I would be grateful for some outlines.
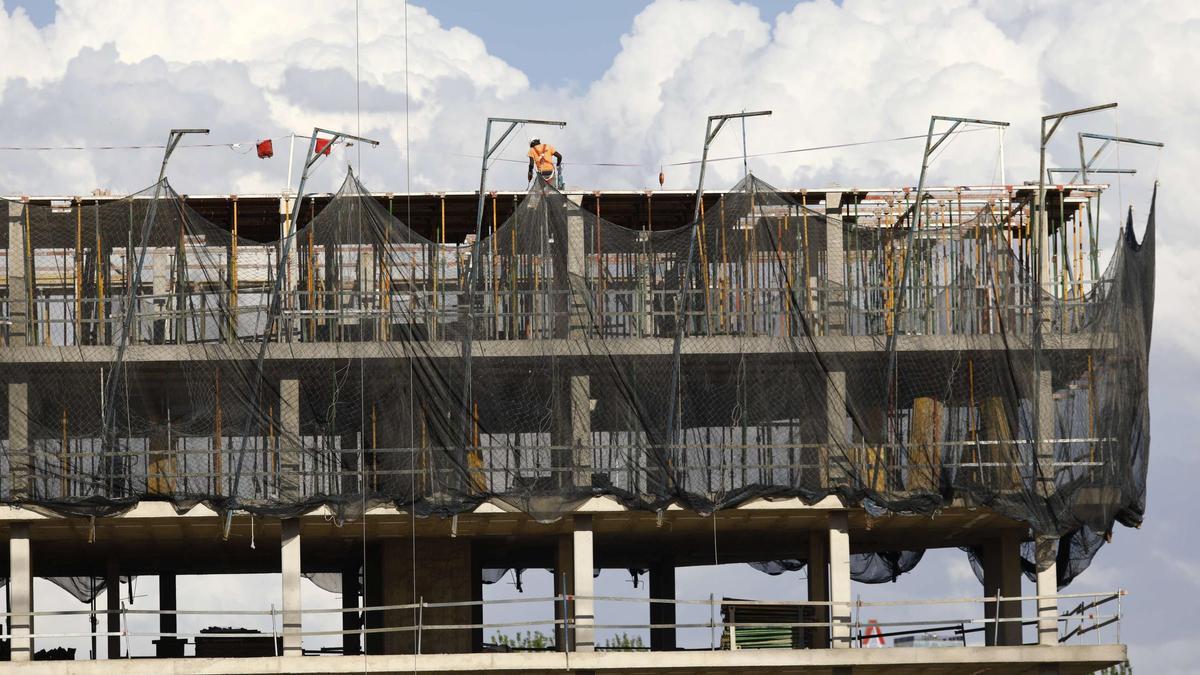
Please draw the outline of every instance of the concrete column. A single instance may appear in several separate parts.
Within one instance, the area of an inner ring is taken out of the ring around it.
[[[826,334],[841,334],[845,332],[847,319],[846,302],[845,258],[841,209],[842,194],[834,192],[826,194],[825,219],[825,231],[826,247],[824,284],[828,292],[824,299],[825,313],[823,322]]]
[[[982,564],[984,575],[984,596],[1017,597],[1021,596],[1020,541],[1017,531],[1004,531],[999,537],[985,543],[982,549]],[[1018,646],[1023,643],[1021,621],[1006,621],[998,624],[986,624],[985,645]],[[1021,601],[1008,602],[986,602],[984,608],[984,618],[1021,619]]]
[[[829,602],[829,538],[825,532],[815,531],[810,534],[809,543],[809,552],[807,564],[808,601]],[[828,648],[830,638],[828,628],[816,628],[805,633],[811,637],[808,646],[814,648]],[[814,606],[812,616],[814,623],[829,622],[829,611],[827,607]]]
[[[107,638],[107,659],[122,659],[121,648],[121,639],[119,633],[121,629],[120,583],[119,566],[115,555],[110,554],[106,562],[106,570],[105,574],[106,584],[105,594],[106,600],[106,631],[110,634]]]
[[[592,415],[593,403],[590,397],[590,377],[586,375],[574,375],[570,379],[571,431],[571,443],[573,451],[574,483],[576,487],[590,489],[593,481],[592,464]]]
[[[159,609],[163,612],[159,616],[159,633],[164,634],[173,634],[178,632],[178,626],[177,615],[172,612],[177,609],[177,591],[176,576],[172,574],[160,574],[158,578],[159,594]],[[160,636],[158,640],[159,648],[156,654],[160,657],[177,654],[182,656],[184,639]],[[165,611],[170,610],[171,614]],[[174,645],[179,645],[172,649]]]
[[[373,543],[368,545],[367,555],[363,562],[363,586],[362,591],[364,607],[376,607],[384,605],[383,562],[382,543]],[[384,633],[366,633],[364,637],[364,643],[363,648],[366,654],[376,655],[384,653]],[[363,611],[363,621],[365,628],[379,628],[384,626],[384,614],[378,611],[372,612]]]
[[[1042,598],[1042,596],[1053,596],[1058,593],[1056,561],[1058,540],[1051,538],[1036,540],[1035,552],[1036,572],[1036,592],[1039,597],[1037,602],[1038,616],[1038,645],[1057,646],[1059,642],[1058,621],[1058,606],[1056,598]]]
[[[851,598],[850,553],[848,515],[846,511],[836,511],[829,514],[829,600],[835,603],[831,608],[833,620],[831,640],[834,648],[851,648]]]
[[[482,545],[478,540],[471,543],[471,561],[470,598],[472,602],[483,603],[483,570],[482,557],[478,551],[478,547]],[[485,636],[483,628],[471,629],[471,653],[482,653]],[[483,607],[482,603],[471,606],[470,623],[477,625],[482,625],[484,618]]]
[[[559,375],[555,381],[560,390],[554,394],[556,418],[551,441],[556,448],[552,454],[553,467],[561,470],[555,475],[559,485],[587,490],[592,487],[592,459],[591,422],[593,402],[590,398],[590,377],[586,375]]]
[[[826,375],[825,386],[825,415],[826,429],[825,448],[818,464],[820,468],[820,487],[843,485],[847,478],[849,441],[846,429],[846,392],[847,388],[846,373],[841,370],[832,370]]]
[[[26,236],[24,223],[26,203],[9,202],[7,216],[8,245],[7,254],[7,267],[8,281],[7,286],[9,317],[8,334],[8,346],[15,347],[25,346],[28,327],[28,281],[26,273]]]
[[[592,309],[594,305],[589,297],[590,291],[586,278],[586,238],[583,211],[577,211],[567,217],[566,247],[566,269],[570,293],[570,303],[568,336],[574,338],[581,337],[596,324]],[[582,195],[571,195],[566,198],[577,206],[581,205]],[[551,231],[550,236],[555,236]]]
[[[279,487],[279,498],[285,501],[297,501],[301,496],[301,458],[299,382],[294,379],[280,380],[279,418],[280,422],[279,439],[280,466]]]
[[[341,575],[342,585],[342,609],[356,610],[342,613],[342,630],[347,631],[356,631],[360,629],[361,615],[358,611],[361,588],[359,572],[359,565],[357,561],[350,561],[345,564]],[[342,637],[343,655],[357,655],[362,653],[359,634],[347,632]]]
[[[574,594],[574,577],[573,534],[567,534],[558,536],[555,563],[553,574],[553,596],[565,595],[570,596]],[[569,634],[564,624],[560,623],[555,625],[555,643],[557,651],[570,651]],[[555,620],[561,622],[566,621],[568,617],[566,610],[568,603],[558,599],[554,604]]]
[[[287,249],[287,257],[285,268],[285,278],[281,287],[284,294],[280,309],[285,310],[292,308],[294,299],[293,293],[298,282],[300,269],[299,262],[300,257],[297,250],[298,243],[289,224],[289,216],[296,203],[296,197],[281,196],[279,204],[280,226],[280,237],[283,247]],[[294,327],[290,319],[281,319],[278,328],[281,342],[291,342]]]
[[[594,652],[594,627],[595,622],[594,609],[594,579],[593,540],[592,519],[590,515],[576,515],[574,519],[573,544],[573,568],[575,600],[571,603],[574,616],[573,645],[575,652]]]
[[[299,634],[302,629],[301,598],[301,540],[299,519],[292,518],[281,520],[282,624],[283,656],[301,656],[302,638]]]
[[[31,613],[34,607],[33,596],[33,579],[29,527],[27,523],[13,523],[9,529],[9,612],[14,613]],[[11,637],[11,661],[31,661],[34,648],[33,639],[28,637],[34,631],[34,621],[32,616],[11,616],[9,620],[9,630]]]
[[[469,602],[478,594],[472,588],[474,561],[470,539],[445,537],[420,539],[417,543],[414,556],[413,542],[406,536],[383,539],[379,548],[378,577],[368,580],[368,589],[375,587],[382,591],[381,604],[388,606],[432,603]],[[469,653],[472,648],[474,629],[422,630],[416,631],[397,631],[384,633],[381,647],[384,654],[406,654]],[[382,612],[382,627],[466,625],[470,623],[475,610],[470,604],[450,607],[390,610]]]
[[[1035,385],[1037,432],[1036,456],[1037,468],[1037,486],[1038,494],[1044,497],[1049,497],[1055,493],[1055,469],[1054,465],[1056,445],[1055,406],[1053,394],[1052,371],[1042,370],[1037,373]]]
[[[676,572],[673,560],[655,562],[648,570],[650,599],[676,600]],[[652,651],[674,651],[677,647],[677,629],[673,627],[650,628],[650,647]],[[677,623],[676,605],[663,603],[650,603],[650,625],[665,625]]]
[[[10,467],[12,496],[19,500],[29,498],[31,494],[30,487],[32,468],[28,428],[29,423],[28,390],[28,382],[11,382],[7,385],[9,442],[8,449]]]

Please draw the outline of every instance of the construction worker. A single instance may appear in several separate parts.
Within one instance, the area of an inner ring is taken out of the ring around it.
[[[527,181],[532,181],[535,169],[546,183],[551,183],[551,178],[554,174],[556,165],[561,169],[562,155],[552,145],[543,143],[537,137],[530,139],[530,149],[528,153],[529,161],[527,175]],[[552,163],[551,158],[557,161]]]

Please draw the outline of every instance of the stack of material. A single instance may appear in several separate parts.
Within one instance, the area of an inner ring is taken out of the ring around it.
[[[811,628],[797,627],[791,624],[815,622],[815,607],[796,605],[771,605],[749,604],[744,600],[724,598],[722,602],[722,618],[726,626],[722,636],[721,649],[767,649],[772,648],[801,649],[812,643]]]

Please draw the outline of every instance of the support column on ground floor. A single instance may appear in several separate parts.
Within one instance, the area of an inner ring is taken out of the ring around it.
[[[384,592],[382,571],[383,545],[377,542],[368,545],[366,555],[363,561],[362,584],[363,607],[378,607],[383,605]],[[384,654],[384,633],[365,633],[363,637],[364,642],[363,647],[365,653],[371,655]],[[363,626],[368,629],[384,627],[384,613],[379,611],[369,612],[363,611]]]
[[[184,646],[188,640],[175,637],[166,637],[178,632],[177,608],[177,579],[175,574],[163,573],[158,576],[159,606],[159,627],[160,637],[155,641],[156,647],[156,656],[161,658],[180,657],[184,656]]]
[[[109,634],[107,638],[107,659],[121,659],[120,614],[120,578],[118,561],[114,555],[110,553],[106,563],[105,579],[106,613],[106,630]]]
[[[1002,532],[998,537],[984,543],[982,547],[982,560],[984,595],[988,597],[1021,597],[1020,534],[1015,529]],[[986,602],[984,608],[985,619],[1015,619],[985,625],[985,645],[1017,646],[1022,644],[1021,600]]]
[[[283,656],[302,656],[301,573],[301,537],[299,520],[292,518],[281,520],[281,538],[282,630]]]
[[[420,539],[415,543],[407,537],[383,538],[366,583],[369,602],[385,606],[414,605],[421,603],[465,603],[451,607],[431,607],[388,610],[372,614],[382,615],[377,619],[373,618],[369,626],[392,628],[417,626],[417,630],[392,631],[383,633],[383,639],[377,643],[383,654],[405,654],[468,653],[472,650],[474,629],[464,628],[424,630],[425,626],[471,625],[475,609],[467,603],[479,595],[472,588],[475,579],[472,547],[469,539],[445,537]],[[373,588],[378,592],[377,598],[373,597]]]
[[[11,637],[11,661],[31,661],[35,642],[29,637],[34,631],[34,618],[28,615],[33,612],[33,578],[29,527],[27,523],[13,523],[9,529],[9,566],[8,611],[14,615],[9,617],[9,633]]]
[[[570,604],[573,611],[573,651],[584,652],[592,652],[595,648],[594,584],[593,538],[592,519],[591,515],[576,515],[573,520],[574,524],[573,537],[574,600]]]
[[[807,568],[808,600],[815,602],[829,602],[829,538],[824,531],[813,531],[809,537]],[[809,648],[829,648],[829,628],[821,627],[805,631],[811,637]],[[812,618],[814,623],[827,623],[829,619],[829,608],[825,606],[813,606]]]
[[[361,590],[359,561],[356,559],[346,562],[341,573],[342,587],[342,608],[348,611],[342,612],[342,631],[358,631],[361,627],[361,614],[358,610]],[[361,653],[360,633],[355,632],[345,632],[342,637],[343,655],[357,655]]]
[[[659,603],[651,602],[649,610],[651,626],[666,626],[661,628],[650,628],[650,647],[652,651],[671,651],[677,649],[677,629],[673,626],[677,621],[676,605],[671,603]],[[676,597],[676,569],[672,560],[661,560],[651,565],[648,572],[649,582],[648,592],[651,600],[665,600],[674,601]]]
[[[1059,644],[1058,620],[1058,606],[1056,596],[1058,591],[1057,586],[1057,568],[1056,561],[1058,540],[1053,538],[1037,540],[1035,547],[1036,586],[1038,617],[1038,645],[1055,646]]]
[[[553,572],[553,583],[552,596],[558,597],[574,595],[573,540],[573,534],[563,534],[558,537],[557,542]],[[564,598],[554,601],[555,633],[555,647],[557,651],[569,651],[569,633],[567,629],[568,607],[569,603]]]
[[[844,511],[834,511],[829,514],[829,592],[832,618],[831,639],[833,648],[848,648],[852,646],[851,637],[851,597],[850,554],[848,513]]]
[[[483,605],[483,570],[482,557],[477,549],[481,544],[474,541],[471,545],[472,556],[471,563],[471,601],[477,603],[471,606],[471,624],[482,626],[484,618]],[[484,629],[480,627],[471,630],[471,652],[480,654],[483,650],[484,638]]]

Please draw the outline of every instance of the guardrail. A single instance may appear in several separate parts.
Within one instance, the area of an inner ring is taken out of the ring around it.
[[[998,629],[1002,623],[1038,624],[1022,617],[944,617],[882,621],[862,619],[864,611],[883,609],[954,605],[992,605],[999,608],[1000,603],[1081,600],[1075,607],[1055,614],[1061,644],[1094,632],[1097,644],[1103,644],[1102,629],[1113,626],[1112,643],[1119,643],[1122,599],[1128,592],[1120,590],[1105,592],[1044,595],[967,597],[921,600],[870,601],[754,600],[708,599],[661,599],[623,596],[563,594],[545,597],[449,602],[427,602],[346,608],[289,609],[285,612],[304,616],[407,612],[415,614],[412,624],[331,630],[308,630],[286,631],[288,636],[305,637],[364,636],[391,633],[415,633],[415,653],[421,653],[421,636],[427,631],[450,631],[552,626],[565,632],[567,644],[575,644],[574,637],[578,630],[708,629],[711,635],[709,649],[725,648],[717,637],[717,630],[730,639],[737,628],[817,629],[823,631],[830,641],[850,648],[862,647],[865,640],[907,635],[952,632],[966,644],[966,634]],[[285,632],[280,627],[285,610],[273,606],[265,610],[187,610],[131,609],[122,604],[121,609],[97,609],[20,612],[0,612],[0,620],[39,617],[103,616],[118,613],[122,629],[79,632],[40,632],[13,637],[5,634],[0,639],[122,638],[127,644],[130,638],[221,639],[252,636],[272,638],[276,645]],[[706,622],[642,623],[603,623],[575,618],[574,604],[580,600],[598,603],[666,604],[676,606],[708,606],[710,619]],[[227,633],[134,631],[127,628],[130,616],[187,616],[268,617],[272,627],[270,633]],[[424,610],[552,603],[562,608],[565,618],[539,618],[517,621],[443,624],[426,623]],[[816,621],[754,621],[718,620],[725,608],[732,607],[814,608],[829,619]],[[727,640],[728,648],[739,649],[735,639]],[[1097,610],[1116,604],[1109,614]],[[833,611],[835,607],[846,608],[846,612]]]

